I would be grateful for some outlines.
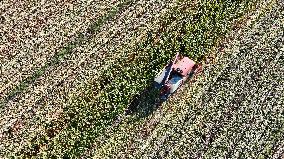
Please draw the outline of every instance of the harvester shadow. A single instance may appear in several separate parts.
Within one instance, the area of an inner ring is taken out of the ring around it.
[[[143,118],[148,116],[153,112],[157,110],[162,103],[162,102],[159,98],[159,90],[155,88],[153,83],[151,83],[143,90],[138,94],[134,96],[128,108],[126,109],[125,114],[128,115],[137,115],[138,118]]]

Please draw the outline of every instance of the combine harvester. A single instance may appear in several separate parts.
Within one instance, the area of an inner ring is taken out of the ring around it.
[[[180,56],[178,52],[173,61],[169,62],[169,64],[165,66],[163,70],[158,74],[154,80],[155,82],[155,88],[160,89],[160,98],[162,101],[166,101],[171,94],[172,94],[182,85],[190,78],[199,73],[202,69],[202,68],[201,64],[196,64],[194,61],[187,57]]]

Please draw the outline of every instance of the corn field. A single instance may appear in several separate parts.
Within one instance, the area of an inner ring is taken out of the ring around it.
[[[154,0],[148,1],[136,0],[44,1],[9,1],[5,0],[0,2],[0,134],[0,158],[154,158],[284,158],[283,132],[284,52],[284,4],[283,0],[223,0],[219,1],[197,0],[190,1],[180,0]],[[151,87],[154,78],[157,74],[178,51],[203,65],[203,73],[184,85],[165,102],[157,104],[157,91]]]

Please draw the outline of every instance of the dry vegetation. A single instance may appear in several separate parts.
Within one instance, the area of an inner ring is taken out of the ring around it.
[[[83,2],[79,1],[37,2],[0,2],[2,16],[0,26],[4,28],[0,33],[3,34],[1,49],[0,107],[0,156],[5,157],[19,156],[24,157],[51,157],[66,158],[89,157],[100,158],[109,157],[113,158],[146,157],[206,157],[210,158],[219,156],[262,157],[271,156],[281,145],[281,132],[283,128],[280,123],[283,118],[280,113],[283,99],[283,86],[276,83],[283,83],[283,50],[278,55],[276,50],[283,44],[283,19],[280,1],[269,1],[265,2],[253,0],[209,2],[205,1],[168,1],[164,0],[150,1],[97,1]],[[200,79],[192,86],[186,85],[165,104],[156,105],[155,91],[150,89],[151,81],[158,70],[178,51],[200,62],[210,55],[217,64],[209,64],[205,66],[205,79]],[[241,33],[239,29],[249,18],[256,19]],[[258,17],[248,17],[246,13],[253,13],[261,11]],[[272,67],[259,66],[262,62],[269,60]],[[271,92],[278,97],[272,98],[274,102],[266,102]],[[257,82],[250,84],[251,78],[258,78]],[[125,115],[125,109],[131,109],[132,113]],[[219,53],[214,55],[216,49],[227,54]],[[233,32],[236,36],[228,37]],[[8,28],[15,27],[13,32]],[[236,48],[242,51],[236,53]],[[272,115],[262,115],[268,112]],[[242,149],[248,153],[242,154]],[[232,40],[230,44],[225,41]],[[252,99],[244,99],[245,96]],[[257,110],[263,110],[262,114]],[[254,122],[250,123],[252,117]]]

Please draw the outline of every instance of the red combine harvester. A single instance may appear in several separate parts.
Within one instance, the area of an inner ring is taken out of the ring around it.
[[[155,82],[155,87],[159,89],[160,89],[160,99],[165,101],[172,94],[189,78],[191,78],[193,75],[198,73],[201,69],[201,65],[196,63],[192,60],[187,57],[183,57],[178,54],[180,53],[178,53],[173,61],[172,61],[167,65],[164,68],[158,75],[154,80]]]

